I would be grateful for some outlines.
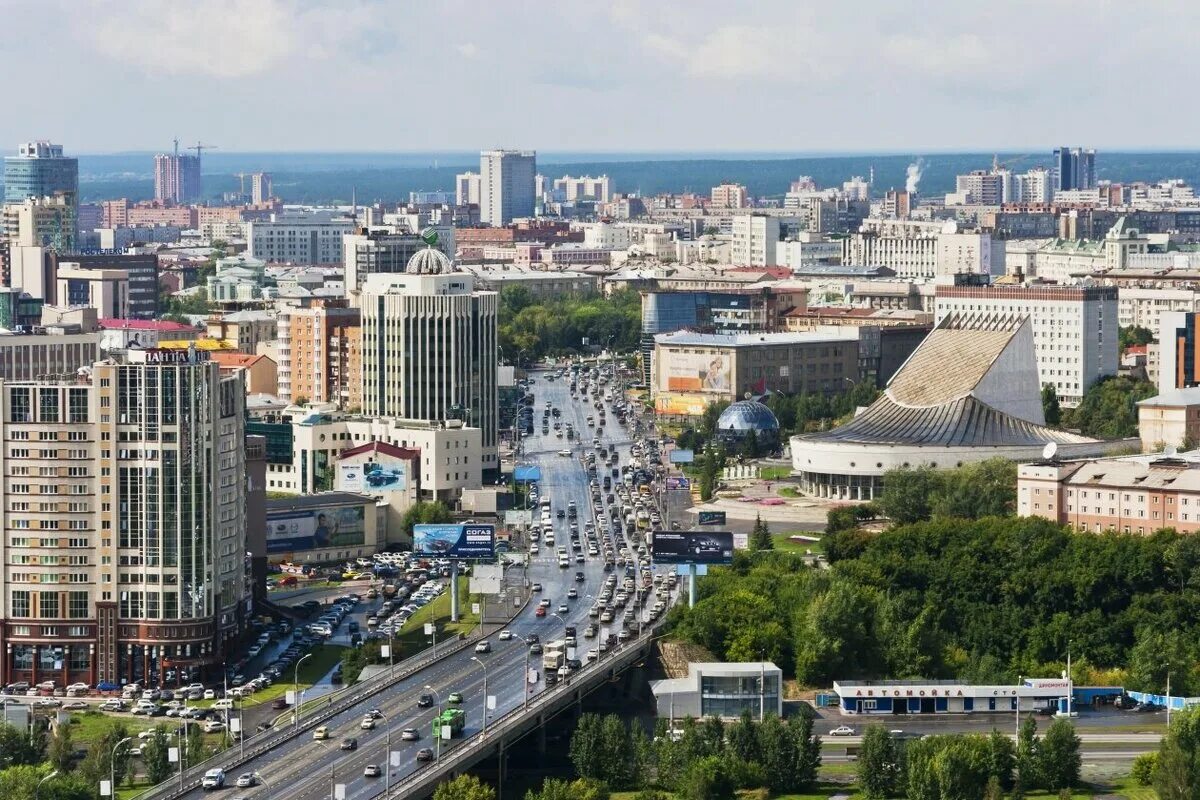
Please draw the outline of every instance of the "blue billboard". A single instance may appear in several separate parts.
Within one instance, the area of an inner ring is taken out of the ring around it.
[[[495,526],[488,524],[465,523],[463,524],[422,524],[414,525],[413,534],[413,550],[415,554],[452,558],[489,560],[495,557]]]
[[[690,449],[673,449],[669,455],[670,463],[694,463],[694,451]]]
[[[726,511],[700,511],[698,514],[698,525],[726,525]]]
[[[266,550],[270,554],[335,547],[354,547],[363,545],[365,538],[365,514],[364,505],[306,509],[283,509],[267,512]]]

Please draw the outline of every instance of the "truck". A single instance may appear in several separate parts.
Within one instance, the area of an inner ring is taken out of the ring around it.
[[[565,661],[567,645],[564,640],[556,640],[548,643],[544,646],[542,663],[543,671],[547,673],[557,670]]]
[[[459,708],[449,708],[442,711],[439,715],[435,716],[432,722],[432,735],[435,739],[441,736],[444,727],[449,727],[451,738],[461,734],[464,728],[466,715],[464,710]]]

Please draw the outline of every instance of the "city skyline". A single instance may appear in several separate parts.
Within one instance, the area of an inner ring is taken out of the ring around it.
[[[77,154],[161,149],[183,130],[226,151],[416,151],[507,146],[545,151],[598,148],[732,152],[763,149],[802,152],[949,151],[1049,145],[1078,140],[1103,150],[1185,149],[1192,110],[1175,102],[1193,72],[1183,37],[1200,10],[1181,2],[1159,6],[1134,27],[1118,7],[1099,7],[1082,16],[1071,3],[1020,3],[984,13],[939,2],[923,5],[920,15],[876,3],[855,11],[827,9],[818,14],[786,3],[763,3],[737,10],[725,3],[648,3],[482,6],[454,3],[396,11],[389,3],[373,0],[337,4],[294,0],[222,0],[216,3],[96,2],[85,6],[7,0],[6,17],[28,34],[12,42],[12,57],[35,56],[37,43],[55,38],[70,43],[59,54],[60,67],[43,82],[13,85],[12,113],[0,122],[0,141],[60,140]],[[1104,56],[1105,92],[1073,92],[1061,76],[1074,73],[1093,41],[1121,42]],[[404,75],[414,96],[435,96],[434,114],[412,114],[411,103],[379,104],[377,90],[386,74]],[[1148,128],[1137,115],[1112,113],[1114,97],[1134,97],[1149,105],[1172,104],[1175,125]],[[1070,31],[1051,47],[1028,47],[1031,19],[1043,31]],[[1153,52],[1162,79],[1145,82],[1143,58]],[[722,114],[697,113],[719,97]],[[579,42],[586,37],[594,58],[580,58]],[[538,48],[511,47],[523,38],[540,43]],[[323,97],[338,112],[320,112]],[[27,130],[36,113],[40,130]]]

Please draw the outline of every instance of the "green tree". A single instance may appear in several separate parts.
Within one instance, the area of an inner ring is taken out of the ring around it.
[[[56,725],[47,747],[46,758],[54,768],[63,774],[71,772],[74,768],[74,751],[72,739],[70,722]]]
[[[911,523],[927,519],[932,515],[932,500],[939,494],[942,484],[942,475],[930,467],[902,468],[888,470],[883,477],[883,490],[877,504],[885,516],[899,524]]]
[[[756,724],[747,708],[742,713],[738,720],[727,728],[727,745],[732,756],[746,763],[762,761]]]
[[[774,549],[774,543],[767,523],[763,521],[760,514],[756,514],[755,522],[749,537],[748,547],[752,551],[761,551]]]
[[[814,597],[797,623],[794,644],[796,678],[806,685],[826,684],[839,675],[855,677],[871,674],[878,662],[878,645],[872,634],[876,599],[866,588],[844,581],[836,581],[827,592]]]
[[[1195,800],[1200,794],[1200,708],[1191,707],[1173,716],[1170,728],[1162,741],[1157,756],[1157,765],[1152,771],[1154,787],[1160,800]]]
[[[413,532],[413,526],[417,524],[438,524],[451,522],[453,518],[451,511],[443,502],[439,501],[430,502],[426,501],[418,501],[408,508],[401,517],[401,527],[405,534],[411,537]]]
[[[1040,753],[1040,743],[1037,737],[1037,721],[1031,714],[1024,719],[1018,732],[1015,758],[1014,797],[1023,797],[1025,793],[1040,788],[1043,784],[1041,769],[1042,761]]]
[[[525,800],[608,800],[610,794],[603,784],[583,778],[570,782],[561,779],[547,778],[539,791],[530,790],[526,793]]]
[[[43,760],[43,750],[38,746],[36,736],[31,742],[31,737],[25,732],[11,725],[5,724],[0,724],[0,768],[7,768],[20,765],[37,765]]]
[[[1041,398],[1045,421],[1048,426],[1058,426],[1061,421],[1061,407],[1058,398],[1056,389],[1054,385],[1048,383],[1043,385],[1041,393]]]
[[[1080,740],[1072,724],[1064,719],[1057,719],[1051,723],[1041,741],[1040,756],[1040,771],[1043,787],[1052,791],[1071,788],[1078,784],[1080,775],[1081,765]]]
[[[1158,765],[1159,753],[1155,751],[1139,754],[1134,760],[1131,769],[1131,778],[1140,786],[1150,786],[1154,784]]]
[[[812,734],[812,719],[806,716],[796,716],[786,724],[773,714],[768,714],[758,726],[760,752],[768,788],[774,793],[795,793],[808,788],[815,783],[817,769],[820,763],[819,738]]]
[[[933,514],[938,516],[968,518],[1011,515],[1015,512],[1016,502],[1017,471],[1015,463],[1007,459],[996,458],[941,472],[941,484],[931,504]]]
[[[996,780],[998,787],[1004,790],[1011,789],[1013,782],[1013,775],[1016,761],[1014,740],[994,728],[988,738],[989,775]]]
[[[729,800],[733,797],[736,786],[727,761],[719,755],[708,755],[692,761],[683,774],[678,794],[681,800]]]
[[[1120,349],[1124,350],[1130,346],[1147,345],[1155,340],[1154,332],[1149,329],[1142,326],[1126,326],[1119,329],[1118,341]]]
[[[91,785],[98,785],[101,780],[107,780],[112,776],[118,786],[122,783],[127,773],[131,759],[130,748],[132,743],[126,742],[120,748],[116,747],[119,742],[129,737],[128,730],[123,722],[113,721],[100,738],[93,741],[88,748],[87,753],[80,770]],[[200,726],[191,726],[196,730]]]
[[[475,775],[463,774],[455,777],[438,785],[433,796],[433,800],[495,800],[496,792],[492,787],[484,783]]]
[[[904,783],[903,755],[901,746],[884,726],[872,723],[864,732],[856,766],[858,784],[864,796],[870,800],[882,800],[900,795],[903,791]]]
[[[1084,435],[1107,439],[1135,437],[1138,433],[1137,402],[1154,395],[1157,389],[1152,383],[1123,376],[1104,378],[1095,383],[1086,391],[1080,404],[1063,415],[1064,424],[1068,427],[1078,428]]]
[[[152,784],[158,784],[166,780],[173,772],[169,757],[170,742],[164,725],[159,725],[154,728],[154,733],[143,746],[142,760],[147,777]]]

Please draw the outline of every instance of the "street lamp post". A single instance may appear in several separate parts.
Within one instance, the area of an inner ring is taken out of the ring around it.
[[[258,783],[260,783],[269,790],[272,788],[269,783],[265,780],[259,772],[254,772],[253,776]]]
[[[60,773],[57,769],[42,778],[35,787],[34,800],[37,800],[40,790],[41,785],[52,778],[56,777]],[[115,791],[114,796],[115,798]]]
[[[426,684],[424,688],[434,694],[438,707],[438,717],[440,720],[442,713],[442,701],[439,692],[430,685]],[[440,725],[436,738],[436,749],[435,760],[440,761],[440,748],[441,736]]]
[[[328,752],[335,752],[334,757],[331,763],[331,767],[330,778],[331,782],[330,787],[330,800],[335,800],[336,796],[336,752],[322,740],[313,740]]]
[[[298,659],[294,667],[293,698],[294,703],[293,708],[293,719],[294,727],[298,727],[300,711],[300,696],[298,688],[298,671],[302,662],[313,655],[311,652]]]
[[[488,701],[487,688],[487,668],[483,661],[473,655],[470,660],[474,661],[480,665],[483,672],[483,708],[482,715],[483,719],[482,738],[486,738],[487,732],[487,722],[488,710],[487,705]]]
[[[385,777],[385,796],[386,798],[390,790],[390,721],[389,716],[379,713],[385,724],[385,757],[383,766]]]
[[[115,779],[115,764],[116,752],[122,745],[132,741],[132,737],[125,737],[116,743],[113,748],[110,759],[110,788],[111,796],[115,799],[117,795]],[[181,775],[182,773],[182,763],[181,765]]]

